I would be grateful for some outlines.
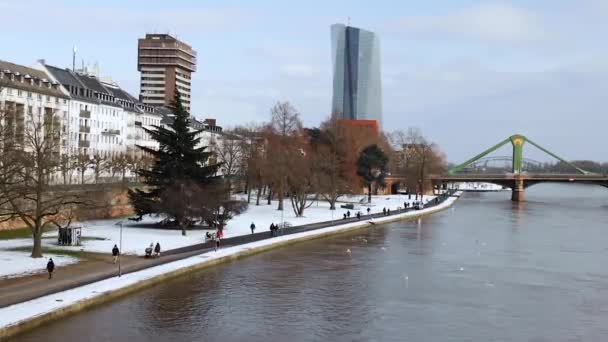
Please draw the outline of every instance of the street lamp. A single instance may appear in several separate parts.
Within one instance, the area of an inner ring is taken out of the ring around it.
[[[121,256],[123,252],[122,246],[123,226],[123,220],[119,221],[114,225],[116,225],[120,226],[120,237],[119,246],[118,263],[118,276],[121,277]]]

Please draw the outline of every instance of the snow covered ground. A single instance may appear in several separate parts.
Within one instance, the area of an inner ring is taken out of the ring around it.
[[[0,253],[0,263],[3,267],[0,267],[0,278],[7,277],[9,278],[18,276],[22,276],[25,274],[30,274],[46,272],[46,266],[49,257],[53,259],[56,267],[64,266],[70,264],[77,263],[78,259],[71,256],[56,254],[46,254],[44,258],[33,258],[29,257],[29,253],[23,252],[2,250]]]
[[[136,272],[125,275],[119,278],[112,278],[69,290],[46,296],[0,309],[0,330],[41,316],[47,313],[62,309],[83,301],[91,299],[119,289],[124,288],[160,275],[199,264],[203,264],[216,259],[277,243],[326,233],[340,231],[350,227],[358,226],[362,222],[355,222],[342,225],[273,238],[242,245],[221,249],[216,252],[210,252]],[[434,211],[449,207],[457,198],[451,197],[444,202],[433,208],[424,209],[424,211]],[[378,223],[393,219],[397,216],[391,217],[381,217],[373,220]],[[398,216],[405,217],[420,214],[420,211],[399,214]]]
[[[501,191],[506,190],[501,186],[496,184],[479,182],[464,182],[460,183],[455,183],[455,188],[460,190],[469,191]]]
[[[114,244],[119,245],[120,235],[119,221],[123,222],[122,252],[126,254],[132,254],[143,255],[146,247],[153,243],[159,242],[163,250],[174,249],[204,242],[205,230],[194,230],[188,231],[186,236],[182,236],[180,230],[141,228],[136,226],[143,223],[153,223],[161,220],[150,216],[141,221],[136,223],[127,219],[120,219],[88,221],[75,224],[82,226],[83,246],[57,246],[57,232],[51,232],[44,235],[43,246],[66,250],[105,253],[110,254]],[[406,201],[412,203],[416,200],[412,197],[409,201],[407,195],[388,195],[384,196],[373,196],[371,206],[366,203],[360,204],[364,196],[353,196],[341,198],[336,210],[329,210],[329,203],[322,201],[316,202],[304,211],[304,217],[296,217],[288,199],[284,200],[285,209],[283,213],[277,210],[278,202],[274,200],[270,206],[263,200],[258,207],[253,200],[247,211],[229,221],[226,226],[224,232],[224,237],[232,237],[251,233],[250,226],[252,222],[256,224],[256,232],[268,231],[271,223],[279,224],[283,221],[295,226],[324,221],[340,220],[348,210],[338,207],[346,202],[355,203],[355,209],[350,211],[353,216],[358,210],[365,214],[369,206],[371,213],[382,212],[383,208],[394,210],[403,206]],[[17,252],[12,249],[31,246],[31,239],[14,239],[10,240],[0,240],[0,261],[5,260],[10,263],[10,267],[0,267],[0,276],[28,273],[43,270],[46,263],[46,258],[32,261],[28,252]],[[45,257],[53,257],[55,262],[71,262],[77,262],[75,258],[60,258],[56,261],[54,256],[46,253]],[[432,200],[435,196],[424,196],[425,203]]]

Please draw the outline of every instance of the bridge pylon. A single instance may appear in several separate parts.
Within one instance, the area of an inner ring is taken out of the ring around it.
[[[509,186],[512,190],[512,201],[524,201],[524,191],[526,187],[537,182],[532,180],[530,175],[525,173],[523,167],[524,163],[523,148],[526,143],[534,146],[554,158],[572,167],[578,174],[587,175],[591,175],[591,173],[580,168],[568,161],[560,157],[532,141],[523,135],[519,134],[515,134],[507,138],[461,164],[454,167],[448,170],[448,175],[453,175],[474,163],[480,159],[509,143],[512,145],[512,174],[506,176],[502,179],[494,179],[493,182],[499,184]]]

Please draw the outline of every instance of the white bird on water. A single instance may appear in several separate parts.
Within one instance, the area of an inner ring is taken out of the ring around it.
[[[347,248],[346,253],[350,255],[351,254],[351,250],[349,248],[348,250]]]
[[[459,270],[460,271],[464,271],[464,267],[460,267]]]

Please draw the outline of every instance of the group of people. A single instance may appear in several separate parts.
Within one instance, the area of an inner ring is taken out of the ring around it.
[[[349,209],[347,212],[343,214],[343,219],[346,219],[351,217],[351,213]],[[357,219],[360,220],[361,218],[361,212],[357,212],[356,215]],[[368,214],[369,216],[370,209],[369,207],[368,210]]]
[[[383,210],[383,215],[386,216],[390,215],[390,208],[388,208],[384,207]]]
[[[280,228],[278,224],[276,225],[273,223],[272,222],[269,228],[271,233],[271,235],[272,237],[277,236],[279,228]]]
[[[158,241],[155,246],[152,242],[145,250],[145,256],[148,257],[153,257],[151,256],[159,257],[161,252],[161,247]]]
[[[215,233],[211,233],[208,231],[206,232],[205,237],[206,237],[205,241],[213,241],[214,243],[214,250],[216,251],[218,250],[220,246],[221,240],[223,237],[223,227],[222,225],[218,225],[218,227]]]

